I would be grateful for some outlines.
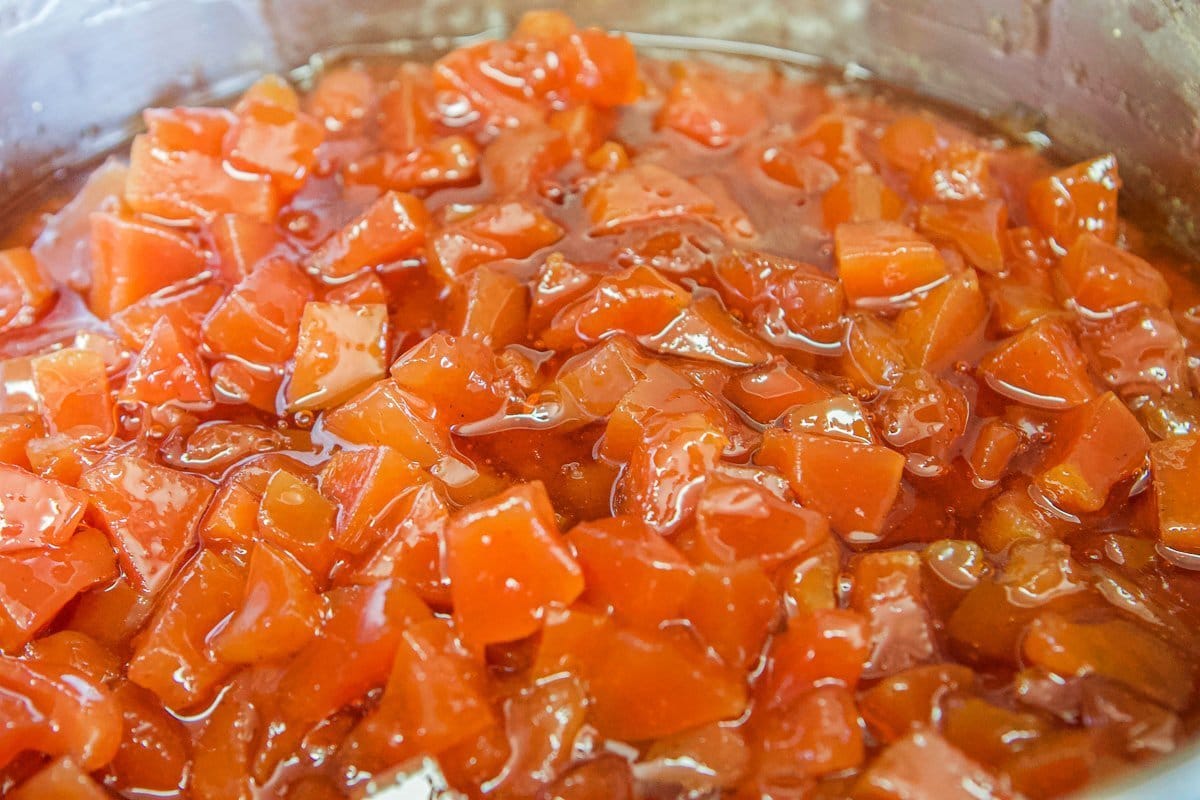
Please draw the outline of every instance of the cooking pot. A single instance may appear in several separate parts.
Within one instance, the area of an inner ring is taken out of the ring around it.
[[[1128,200],[1187,251],[1200,248],[1200,4],[1174,0],[767,0],[663,0],[635,3],[612,0],[573,0],[557,4],[580,22],[626,31],[643,47],[714,50],[808,64],[836,64],[853,76],[869,76],[984,115],[1017,134],[1050,143],[1066,157],[1112,151],[1119,157]],[[544,0],[426,0],[361,0],[352,3],[323,0],[0,0],[0,227],[38,186],[123,142],[138,125],[143,107],[220,99],[240,89],[261,73],[313,66],[347,48],[379,47],[395,52],[434,53],[466,38],[499,35],[526,9],[551,5]],[[1190,748],[1111,785],[1090,790],[1089,797],[1176,800],[1200,796],[1200,748]]]

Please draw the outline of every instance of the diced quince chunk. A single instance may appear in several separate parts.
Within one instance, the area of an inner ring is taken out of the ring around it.
[[[1164,440],[1153,444],[1150,449],[1151,468],[1158,513],[1159,538],[1166,545],[1185,552],[1200,553],[1200,491],[1197,491],[1196,476],[1200,474],[1200,435],[1193,434]]]
[[[80,480],[80,487],[90,494],[97,521],[113,542],[127,577],[139,589],[153,593],[159,589],[196,541],[197,525],[215,491],[213,485],[201,477],[158,465],[134,455],[119,455],[87,470]]]
[[[387,307],[381,304],[357,305],[311,302],[305,305],[301,318],[290,382],[287,387],[286,396],[289,410],[326,408],[339,404],[367,385],[383,376],[386,368],[387,324]]]
[[[543,485],[537,482],[519,486],[463,509],[451,521],[446,537],[448,567],[456,624],[465,641],[472,646],[517,640],[538,631],[550,606],[569,606],[584,590],[583,571],[565,546]]]
[[[884,446],[841,440],[827,436],[785,432],[773,428],[767,432],[760,458],[764,463],[777,467],[790,483],[797,497],[804,506],[826,515],[835,531],[844,536],[852,536],[856,533],[878,534],[898,494],[905,461],[904,456]]]
[[[839,226],[835,234],[835,249],[838,271],[847,298],[853,301],[869,300],[886,301],[932,286],[945,278],[948,270],[942,256],[930,242],[906,226],[893,222],[871,222],[867,223],[849,223]]]
[[[1150,444],[1149,437],[1133,413],[1113,394],[1109,392],[1065,414],[1055,429],[1056,441],[1049,458],[1048,466],[1036,476],[1037,485],[1058,505],[1071,512],[1091,512],[1102,508],[1112,487],[1122,480],[1133,475],[1144,463]]]
[[[84,493],[72,487],[34,475],[18,467],[0,464],[0,554],[20,549],[62,545],[70,538],[81,521],[88,501]]]

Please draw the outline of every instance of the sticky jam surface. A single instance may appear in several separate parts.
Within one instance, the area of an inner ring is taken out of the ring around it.
[[[897,100],[756,67],[638,59],[628,41],[542,12],[526,17],[509,40],[470,45],[429,64],[349,64],[325,71],[302,91],[270,76],[228,108],[151,108],[128,153],[98,168],[71,202],[39,217],[0,256],[0,792],[15,799],[337,800],[422,784],[430,796],[543,800],[1053,798],[1150,761],[1183,745],[1197,725],[1195,683],[1200,644],[1200,291],[1118,213],[1118,163],[1105,154],[1070,167]]]

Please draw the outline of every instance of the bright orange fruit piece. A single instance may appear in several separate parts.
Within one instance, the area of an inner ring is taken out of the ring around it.
[[[155,693],[167,707],[175,711],[185,711],[211,699],[220,682],[232,672],[233,666],[218,661],[209,655],[208,638],[218,624],[237,609],[245,582],[244,572],[236,563],[209,550],[202,550],[165,589],[130,659],[127,672],[129,679]]]
[[[93,350],[77,348],[68,348],[36,357],[31,362],[32,380],[44,421],[49,432],[66,434],[72,438],[101,441],[107,439],[115,430],[113,399],[110,393],[106,365],[102,356]]]
[[[610,617],[577,608],[565,612],[557,611],[548,615],[534,667],[537,675],[550,675],[568,669],[583,678],[592,699],[590,720],[603,735],[628,741],[639,741],[665,736],[711,722],[734,719],[744,712],[747,700],[743,676],[708,657],[694,639],[665,632],[635,631],[620,626]]]
[[[1109,392],[1065,414],[1055,427],[1055,444],[1047,458],[1047,466],[1035,476],[1037,484],[1057,505],[1071,512],[1096,511],[1103,507],[1113,486],[1134,474],[1144,464],[1150,445],[1150,439],[1138,420],[1119,398]]]
[[[108,535],[117,551],[123,569],[128,579],[141,590],[153,593],[159,589],[195,543],[198,523],[215,491],[213,485],[197,475],[184,473],[152,463],[133,455],[120,455],[88,469],[80,480],[80,487],[89,493],[95,513],[95,521]]]
[[[289,410],[324,408],[335,406],[383,375],[386,369],[387,334],[388,318],[386,306],[381,304],[357,305],[311,302],[305,305],[302,313],[290,381],[287,386],[286,397]]]
[[[665,621],[677,619],[694,582],[693,570],[680,552],[668,541],[636,517],[619,516],[580,524],[567,533],[567,540],[573,548],[585,581],[584,599],[597,608],[607,608],[624,624],[653,629]]]
[[[1200,469],[1200,435],[1191,435],[1155,442],[1149,450],[1158,515],[1159,538],[1166,545],[1187,552],[1200,552],[1200,494],[1195,489],[1195,477]]]
[[[784,432],[777,429],[769,429],[758,457],[762,463],[777,467],[788,480],[801,505],[827,515],[834,530],[843,536],[852,538],[855,533],[877,534],[881,531],[886,517],[898,494],[905,461],[904,456],[884,446],[841,440],[827,436]]]
[[[425,241],[429,218],[422,201],[412,195],[390,191],[378,199],[361,215],[324,242],[308,259],[307,270],[320,277],[332,281],[348,277],[364,269],[389,263],[415,254]]]
[[[207,367],[197,351],[195,343],[177,326],[169,316],[164,316],[154,325],[141,351],[130,365],[124,385],[117,395],[119,402],[131,403],[139,402],[154,406],[172,403],[188,406],[208,405],[213,399],[212,386]]]
[[[847,298],[853,302],[866,300],[887,301],[932,286],[945,278],[947,271],[945,261],[935,247],[926,239],[899,222],[844,223],[835,230],[835,251],[839,275]]]
[[[210,641],[212,651],[219,660],[228,663],[249,663],[280,658],[295,652],[306,644],[318,631],[322,606],[311,579],[303,567],[289,555],[261,541],[254,548],[250,555],[244,587],[239,607]]]
[[[1049,317],[1031,325],[1016,336],[1004,341],[981,361],[979,370],[992,388],[1000,394],[1028,405],[1051,408],[1070,408],[1080,405],[1095,396],[1096,390],[1086,370],[1086,359],[1073,333],[1063,322]]]
[[[0,464],[0,554],[25,548],[63,545],[73,535],[82,518],[88,502],[86,495],[73,487],[39,477],[17,467]]]
[[[446,533],[447,561],[456,625],[465,642],[472,647],[520,639],[537,631],[551,606],[569,606],[585,589],[582,570],[565,545],[544,487],[539,481],[514,487],[493,498],[468,506],[453,517]]]
[[[1070,248],[1080,236],[1090,233],[1108,242],[1114,241],[1117,231],[1117,196],[1122,183],[1119,177],[1116,159],[1110,154],[1057,171],[1032,185],[1028,198],[1029,208],[1034,224],[1063,250]]]

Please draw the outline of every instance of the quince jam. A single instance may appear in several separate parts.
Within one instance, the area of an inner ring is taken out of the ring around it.
[[[883,93],[822,83],[771,68],[639,60],[627,39],[536,12],[506,40],[469,45],[430,64],[347,62],[301,87],[267,76],[228,108],[151,108],[127,155],[97,169],[72,201],[37,218],[0,253],[0,786],[7,797],[338,800],[425,787],[421,797],[580,800],[695,797],[894,800],[1058,797],[1178,748],[1197,726],[1200,585],[1200,293],[1181,265],[1118,214],[1119,165],[1104,154],[1071,167]]]

